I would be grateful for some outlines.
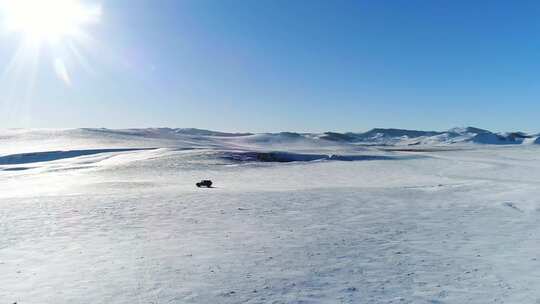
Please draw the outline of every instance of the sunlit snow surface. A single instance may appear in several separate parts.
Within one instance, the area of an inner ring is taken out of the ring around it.
[[[0,130],[0,303],[446,303],[539,303],[540,297],[540,147],[535,145],[501,146],[471,144],[452,147],[422,147],[394,150],[283,135],[241,135],[205,134],[167,129],[123,130],[88,129],[84,130]],[[200,189],[193,185],[201,179],[213,179],[216,188]]]

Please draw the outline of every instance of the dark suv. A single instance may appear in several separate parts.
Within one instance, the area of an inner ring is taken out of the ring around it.
[[[200,188],[200,187],[204,187],[211,188],[212,184],[212,181],[208,180],[203,180],[201,181],[197,183],[196,182],[196,186]]]

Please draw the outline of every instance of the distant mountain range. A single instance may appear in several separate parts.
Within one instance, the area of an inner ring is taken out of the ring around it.
[[[514,132],[496,133],[488,130],[472,127],[466,127],[464,128],[455,128],[445,131],[430,131],[412,130],[388,128],[377,128],[364,132],[359,133],[351,132],[340,133],[336,132],[312,133],[299,133],[291,132],[269,133],[261,133],[257,134],[249,133],[230,133],[205,130],[191,128],[185,129],[154,129],[163,131],[168,130],[167,133],[172,133],[193,136],[238,137],[248,137],[252,140],[258,142],[276,142],[285,143],[289,141],[308,140],[322,140],[330,142],[339,142],[363,145],[443,145],[472,143],[477,144],[507,145],[530,144],[540,144],[540,134],[527,134],[523,132]]]
[[[454,128],[447,131],[427,131],[396,129],[388,129],[378,128],[362,133],[343,133],[325,132],[318,138],[335,141],[346,141],[356,143],[384,145],[436,145],[447,144],[470,143],[484,144],[503,145],[530,144],[540,144],[539,134],[531,135],[521,132],[496,133],[483,129],[472,127]]]

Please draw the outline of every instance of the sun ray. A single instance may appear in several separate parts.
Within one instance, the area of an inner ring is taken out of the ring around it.
[[[74,43],[70,41],[67,45],[71,53],[75,58],[75,59],[80,66],[88,73],[93,75],[96,73],[94,69],[91,65],[87,58],[83,55],[82,56],[81,52]]]
[[[38,64],[40,57],[39,49],[23,44],[21,44],[10,62],[4,70],[0,79],[3,91],[2,108],[3,116],[11,119],[24,117],[28,116],[28,112],[30,108],[36,82],[36,77],[38,70]]]

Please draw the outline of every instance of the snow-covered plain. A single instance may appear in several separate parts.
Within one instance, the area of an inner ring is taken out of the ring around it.
[[[349,303],[540,303],[540,146],[533,144],[538,139],[519,135],[502,136],[466,129],[444,133],[373,132],[369,135],[339,134],[228,134],[189,129],[151,129],[131,130],[79,129],[71,130],[0,130],[0,303]],[[199,190],[193,184],[202,179],[213,179],[216,188]],[[491,140],[486,145],[477,138]]]

